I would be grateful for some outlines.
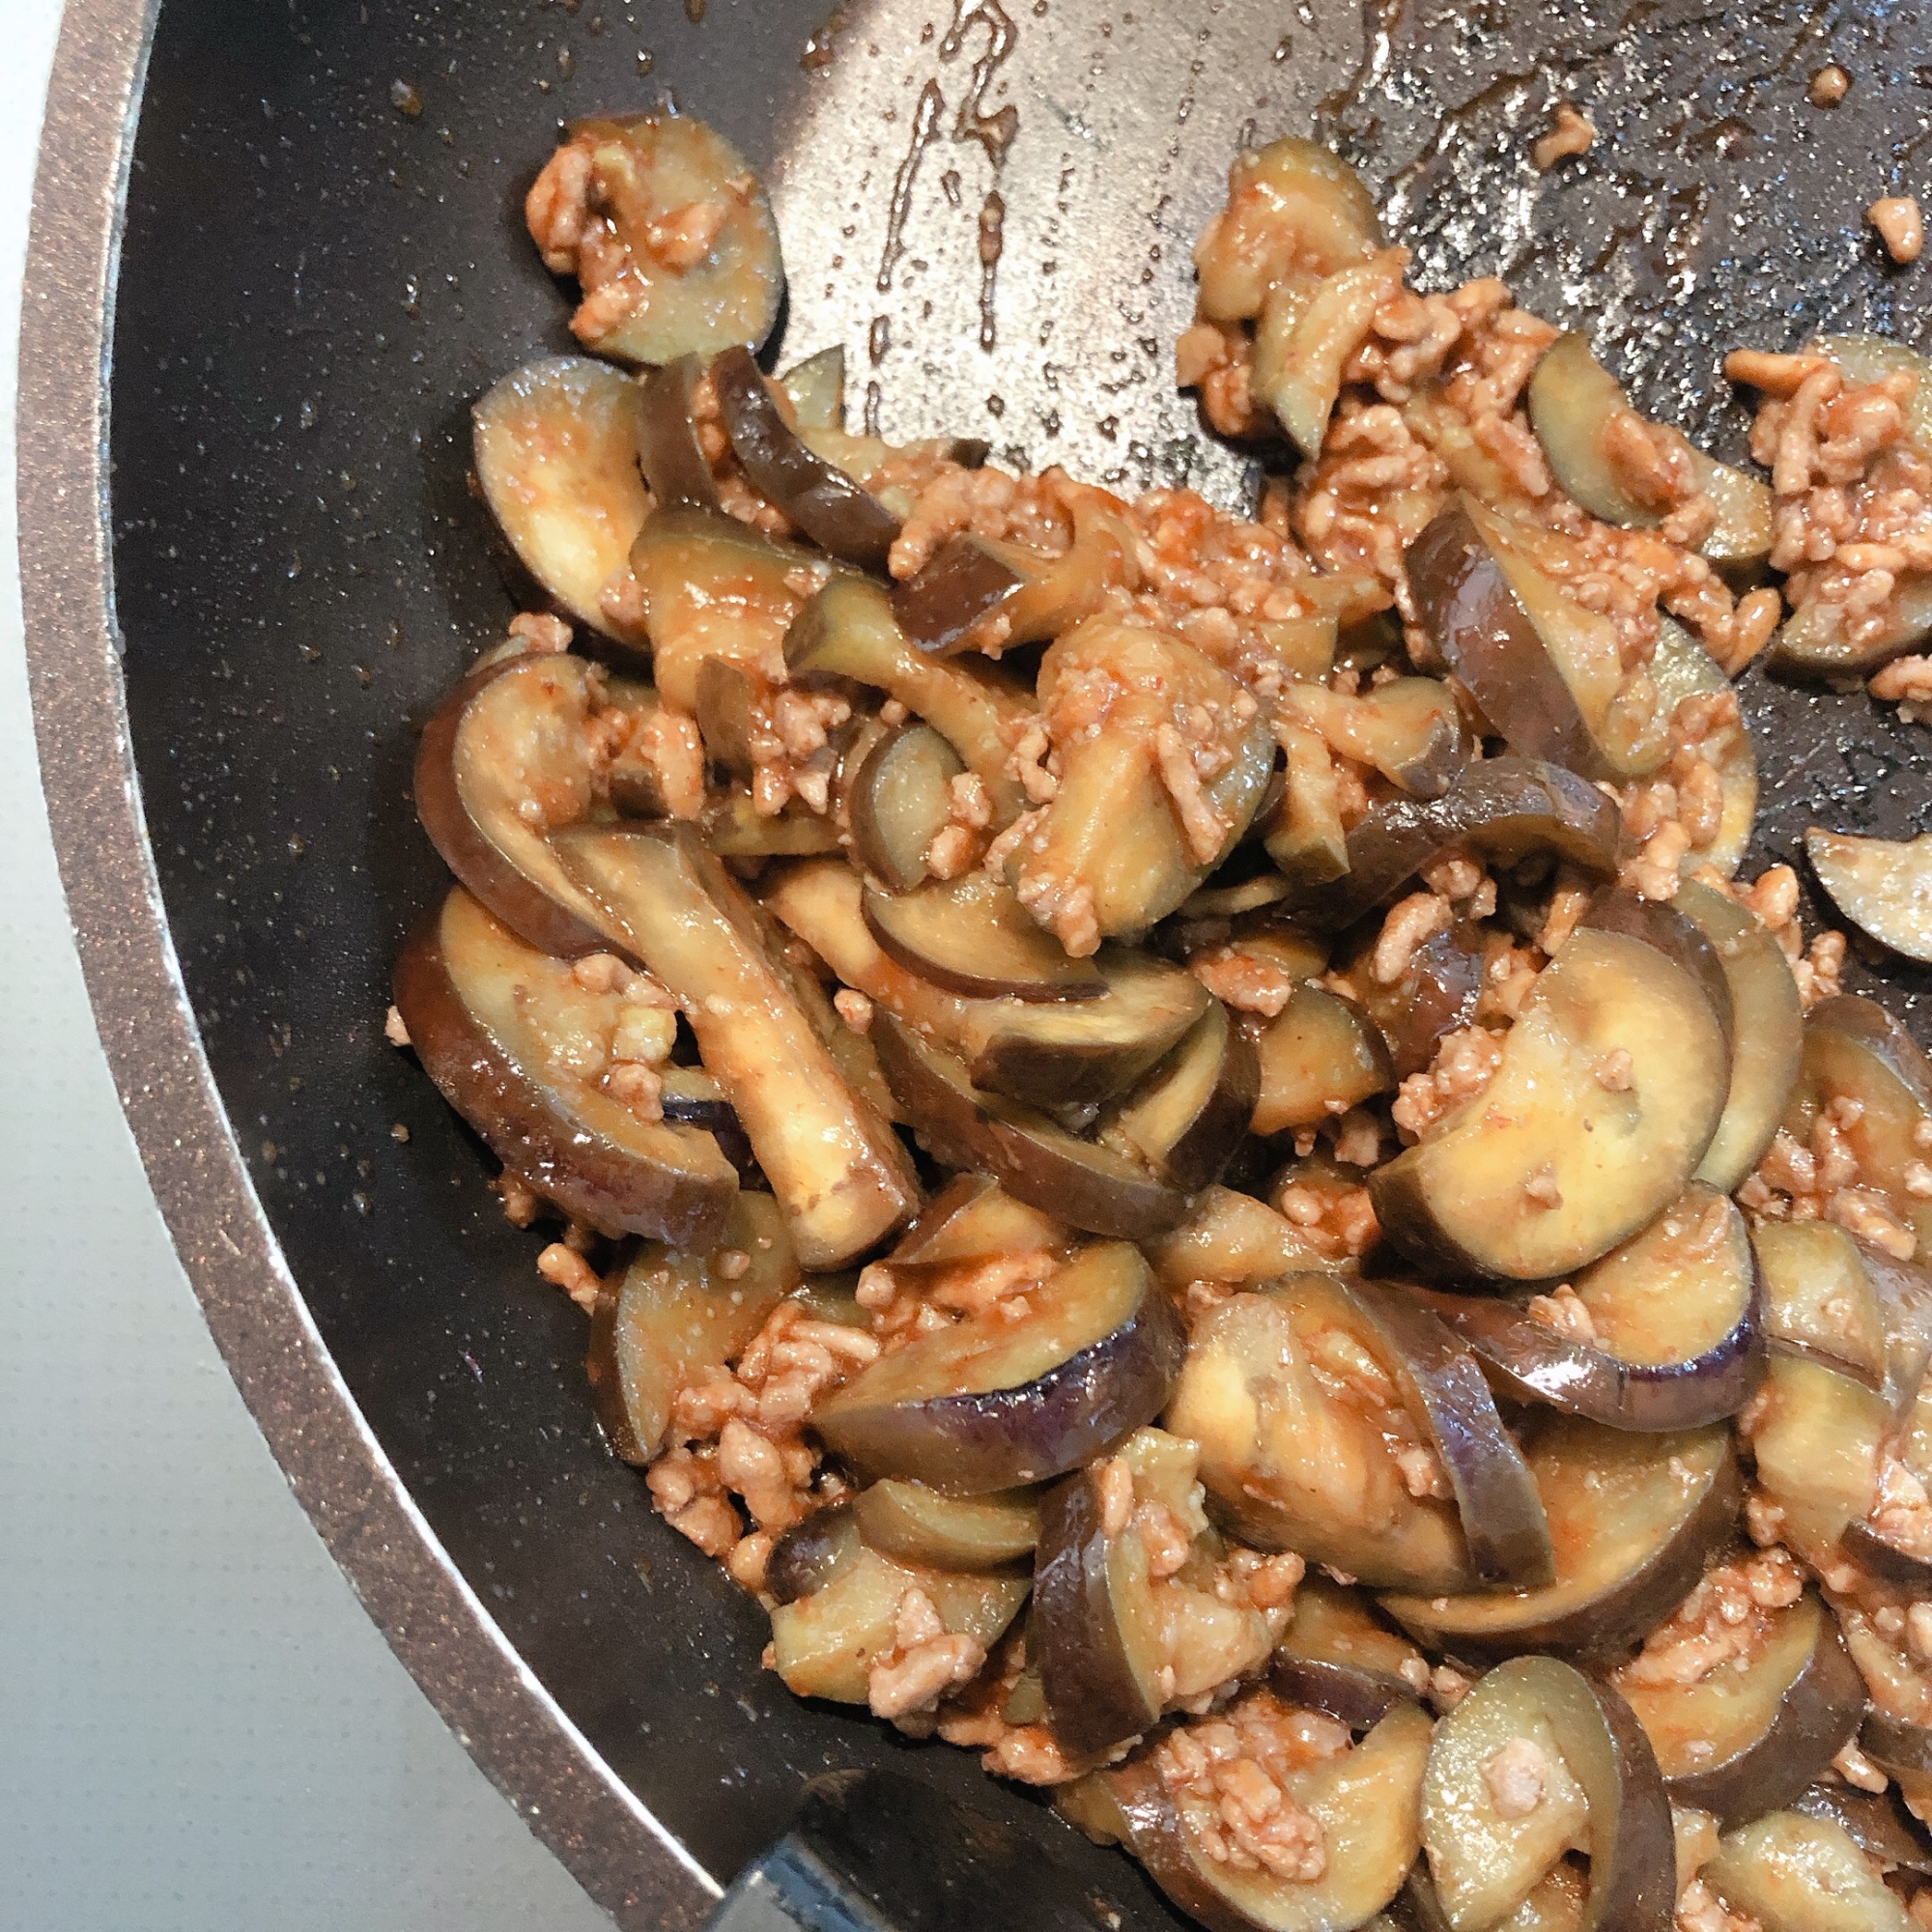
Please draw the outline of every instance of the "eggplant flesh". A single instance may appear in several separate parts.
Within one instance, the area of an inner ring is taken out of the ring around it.
[[[1467,1589],[1475,1582],[1461,1522],[1451,1503],[1411,1493],[1401,1462],[1401,1378],[1387,1359],[1387,1345],[1333,1276],[1305,1272],[1264,1291],[1233,1294],[1198,1324],[1164,1426],[1201,1445],[1201,1477],[1208,1490],[1209,1511],[1255,1548],[1293,1550],[1376,1585],[1406,1585],[1431,1594]],[[1411,1416],[1407,1439],[1420,1445],[1428,1424]]]
[[[1083,1250],[1027,1293],[1028,1310],[1016,1320],[998,1306],[920,1337],[863,1370],[814,1410],[813,1425],[831,1448],[868,1474],[915,1479],[947,1495],[976,1495],[1045,1480],[1083,1464],[1156,1415],[1168,1399],[1185,1347],[1178,1318],[1136,1251],[1124,1242],[1100,1242]]]
[[[1396,1372],[1406,1407],[1425,1419],[1435,1450],[1455,1496],[1473,1573],[1483,1583],[1535,1587],[1554,1580],[1554,1556],[1548,1522],[1530,1469],[1503,1424],[1473,1351],[1437,1318],[1400,1288],[1365,1278],[1338,1284],[1338,1289],[1381,1341],[1383,1358]]]
[[[601,593],[628,561],[631,546],[652,506],[638,464],[642,414],[639,387],[621,373],[588,357],[544,357],[524,365],[498,381],[475,405],[472,417],[472,458],[476,486],[497,532],[511,553],[523,589],[535,589],[537,602],[598,633],[624,636],[604,609]]]
[[[1218,1180],[1248,1128],[1257,1101],[1262,1077],[1254,1046],[1215,1000],[1191,1031],[1141,1084],[1108,1112],[1097,1129],[1102,1142],[1131,1150],[1190,1194]]]
[[[708,356],[731,345],[761,345],[777,320],[785,283],[778,234],[764,187],[730,142],[708,126],[688,116],[665,115],[577,122],[569,130],[569,144],[587,150],[594,193],[588,221],[624,258],[620,286],[638,290],[637,301],[611,306],[587,300],[573,320],[573,332],[595,353],[640,364],[666,364],[688,353]],[[691,236],[689,247],[661,244],[659,237],[702,215],[709,233]],[[575,262],[546,257],[553,269],[575,268]]]
[[[1723,1113],[1697,1171],[1697,1179],[1724,1194],[1735,1190],[1756,1167],[1776,1134],[1800,1069],[1804,1048],[1804,1012],[1795,979],[1778,944],[1752,913],[1707,885],[1689,880],[1681,883],[1672,904],[1700,926],[1715,950],[1728,986],[1734,1017],[1732,1065]]]
[[[1726,1836],[1715,1858],[1700,1868],[1699,1879],[1730,1907],[1756,1921],[1767,1932],[1911,1932],[1915,1922],[1901,1902],[1874,1873],[1855,1840],[1837,1823],[1786,1810],[1774,1812]]]
[[[1577,1418],[1551,1414],[1531,1433],[1523,1448],[1548,1520],[1556,1559],[1556,1580],[1537,1590],[1433,1597],[1415,1592],[1383,1595],[1381,1605],[1423,1644],[1479,1657],[1521,1651],[1609,1657],[1634,1644],[1682,1602],[1711,1557],[1734,1533],[1742,1502],[1742,1482],[1728,1431],[1722,1424],[1662,1435],[1635,1435]]]
[[[1435,1892],[1453,1932],[1483,1932],[1522,1904],[1575,1838],[1585,1833],[1591,1866],[1582,1932],[1641,1932],[1670,1924],[1677,1893],[1675,1845],[1669,1806],[1653,1752],[1629,1705],[1610,1687],[1553,1658],[1520,1656],[1489,1672],[1437,1728],[1423,1788],[1423,1833]],[[1533,1746],[1544,1797],[1520,1816],[1506,1815],[1490,1775],[1514,1740]]]
[[[696,355],[686,355],[647,373],[640,384],[641,413],[639,425],[638,456],[655,508],[681,506],[715,511],[722,507],[714,472],[701,445],[692,394],[703,372],[703,362]]]
[[[882,574],[900,528],[899,521],[877,499],[807,445],[787,423],[751,354],[740,345],[721,351],[710,367],[727,435],[750,481],[829,554]]]
[[[1928,1846],[1922,1831],[1894,1789],[1874,1795],[1827,1776],[1819,1780],[1786,1807],[1804,1816],[1825,1819],[1839,1826],[1867,1856],[1924,1879],[1932,1878],[1932,1846]]]
[[[1878,1498],[1878,1453],[1893,1423],[1882,1396],[1825,1358],[1779,1343],[1774,1347],[1767,1382],[1751,1413],[1748,1438],[1762,1491],[1784,1514],[1783,1540],[1808,1561],[1825,1564],[1834,1561],[1840,1538],[1852,1524],[1864,1520]]]
[[[786,1217],[802,1264],[810,1268],[836,1267],[870,1247],[910,1216],[921,1196],[913,1164],[875,1100],[836,1058],[831,1043],[851,1044],[817,986],[788,966],[776,928],[687,827],[616,831],[583,827],[558,840],[565,862],[630,935],[633,949],[678,999],[691,1020],[705,1065],[726,1092]]]
[[[1616,874],[1625,838],[1617,805],[1577,775],[1534,758],[1508,754],[1470,765],[1439,800],[1398,799],[1376,807],[1348,834],[1343,875],[1328,887],[1304,891],[1296,901],[1304,916],[1327,928],[1344,926],[1390,902],[1429,862],[1453,846],[1464,846],[1501,867],[1542,852],[1602,879]]]
[[[1635,1233],[1677,1197],[1701,1159],[1721,1116],[1730,1070],[1729,1000],[1710,949],[1688,920],[1609,888],[1538,979],[1505,1042],[1501,1065],[1485,1090],[1445,1118],[1422,1143],[1372,1174],[1369,1186],[1384,1233],[1418,1266],[1538,1282],[1570,1274]]]
[[[1317,1577],[1306,1577],[1296,1591],[1292,1618],[1277,1646],[1270,1668],[1270,1682],[1277,1694],[1293,1706],[1319,1710],[1356,1730],[1369,1729],[1398,1703],[1419,1701],[1418,1673],[1426,1682],[1428,1665],[1416,1648],[1378,1621],[1363,1599],[1352,1590]]]
[[[1169,1899],[1210,1932],[1327,1932],[1363,1925],[1395,1897],[1419,1845],[1418,1795],[1431,1729],[1429,1719],[1413,1705],[1394,1709],[1350,1751],[1289,1774],[1287,1795],[1320,1825],[1326,1856],[1326,1872],[1313,1882],[1278,1878],[1264,1869],[1245,1870],[1208,1854],[1219,1799],[1186,1788],[1172,1792],[1145,1752],[1096,1776],[1101,1804],[1068,1804],[1085,1826],[1123,1838]]]
[[[1382,1033],[1359,1005],[1318,984],[1296,985],[1283,1010],[1268,1022],[1258,1042],[1259,1083],[1252,1120],[1253,1132],[1265,1136],[1328,1121],[1395,1085],[1395,1073]]]
[[[567,964],[527,946],[460,887],[412,932],[397,963],[394,999],[426,1072],[511,1172],[574,1217],[610,1234],[641,1233],[695,1250],[714,1244],[738,1195],[738,1175],[709,1132],[665,1121],[648,1122],[599,1085],[620,1011],[617,994],[589,994]]]
[[[913,892],[894,895],[867,888],[863,906],[867,926],[883,950],[903,968],[950,992],[970,998],[1012,998],[1034,1002],[1091,999],[1106,994],[1107,982],[1091,958],[1070,958],[1056,940],[1033,922],[1010,888],[979,870],[950,881],[932,881]]]
[[[1176,1182],[1138,1155],[1072,1134],[1039,1110],[974,1087],[963,1062],[927,1042],[889,1013],[876,1017],[873,1030],[887,1080],[923,1146],[946,1165],[987,1172],[1016,1198],[1091,1234],[1143,1239],[1176,1224],[1186,1210],[1187,1195]]]
[[[1621,1669],[1613,1680],[1649,1736],[1673,1804],[1711,1811],[1727,1827],[1780,1808],[1796,1800],[1858,1733],[1867,1700],[1863,1681],[1846,1650],[1833,1615],[1812,1592],[1772,1615],[1769,1631],[1756,1654],[1737,1664],[1721,1665],[1694,1682],[1650,1683],[1637,1662]]]
[[[1573,1289],[1596,1334],[1588,1343],[1561,1333],[1526,1308],[1498,1297],[1417,1290],[1418,1297],[1479,1353],[1503,1392],[1516,1401],[1540,1404],[1624,1430],[1657,1432],[1695,1427],[1738,1413],[1760,1385],[1766,1373],[1766,1338],[1755,1259],[1742,1217],[1726,1198],[1694,1185],[1646,1230],[1580,1273]]]
[[[881,734],[857,769],[848,806],[854,856],[895,893],[910,893],[929,875],[927,857],[934,839],[952,820],[952,781],[966,771],[962,760],[943,736],[924,724],[911,724]]]
[[[1653,770],[1669,753],[1668,734],[1647,671],[1626,674],[1611,620],[1579,605],[1537,560],[1523,531],[1465,495],[1451,502],[1411,545],[1406,562],[1418,614],[1441,657],[1515,752],[1555,763],[1592,780],[1625,781]]]
[[[1932,964],[1932,834],[1902,842],[1834,834],[1813,827],[1805,835],[1805,852],[1821,884],[1839,911],[1865,933],[1902,957]]]
[[[607,1438],[621,1460],[642,1465],[659,1453],[677,1390],[720,1374],[743,1352],[780,1300],[799,1285],[802,1276],[775,1203],[768,1195],[740,1193],[714,1249],[681,1253],[651,1242],[633,1258],[616,1285],[606,1284],[593,1309],[588,1378]],[[729,1281],[719,1269],[725,1253],[749,1257],[749,1267]]]
[[[519,653],[488,663],[466,679],[433,717],[419,741],[413,786],[418,816],[440,856],[463,884],[497,918],[530,945],[565,957],[606,950],[630,952],[622,928],[566,870],[548,842],[547,831],[587,815],[594,800],[587,732],[595,701],[592,666],[568,654]]]
[[[1039,1496],[1030,1489],[972,1497],[950,1497],[917,1482],[888,1478],[863,1491],[852,1505],[860,1530],[870,1547],[887,1555],[950,1571],[986,1572],[1030,1555],[1039,1539]]]
[[[1805,1017],[1802,1069],[1782,1124],[1802,1141],[1807,1138],[1817,1112],[1840,1096],[1859,1102],[1858,1118],[1843,1128],[1844,1139],[1858,1158],[1861,1185],[1880,1192],[1893,1216],[1932,1254],[1932,1203],[1912,1193],[1907,1181],[1926,1152],[1918,1136],[1932,1115],[1932,1065],[1905,1028],[1874,1001],[1854,995],[1838,995],[1820,1002]]]
[[[1539,1668],[1544,1660],[1521,1660],[1490,1672],[1438,1725],[1432,1746],[1422,1795],[1422,1832],[1434,1899],[1450,1932],[1484,1932],[1507,1919],[1570,1850],[1590,1843],[1590,1799],[1570,1769],[1540,1692],[1552,1672]],[[1504,1750],[1512,1749],[1538,1785],[1536,1803],[1525,1811],[1499,1804],[1486,1772]]]
[[[883,952],[864,917],[864,886],[848,865],[826,862],[790,868],[766,888],[765,902],[783,923],[816,952],[843,982],[873,1000],[895,1018],[965,1061],[971,1082],[1019,1102],[1047,1107],[1102,1103],[1122,1094],[1179,1044],[1207,1009],[1210,997],[1191,974],[1135,950],[1106,948],[1092,961],[1106,985],[1106,997],[1075,1001],[968,1000],[907,971]]]

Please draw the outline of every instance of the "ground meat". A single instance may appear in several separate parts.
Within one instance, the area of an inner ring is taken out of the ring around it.
[[[1189,970],[1210,993],[1235,1009],[1273,1018],[1283,1010],[1300,982],[1281,966],[1230,945],[1198,953],[1189,959]]]
[[[1803,1594],[1805,1575],[1788,1551],[1780,1548],[1711,1570],[1668,1620],[1647,1638],[1642,1653],[1616,1673],[1620,1682],[1643,1686],[1681,1686],[1698,1683],[1726,1662],[1750,1661],[1761,1653],[1773,1631],[1775,1613],[1795,1604]]]
[[[1553,1770],[1542,1749],[1533,1740],[1517,1736],[1507,1741],[1482,1765],[1482,1775],[1498,1816],[1508,1820],[1520,1820],[1532,1814],[1543,1799]]]
[[[1676,1932],[1764,1932],[1760,1922],[1749,1916],[1732,1913],[1699,1880],[1693,1879],[1679,1892],[1675,1919]]]
[[[1391,985],[1403,979],[1417,949],[1439,932],[1447,930],[1455,918],[1449,901],[1435,894],[1427,892],[1409,895],[1395,905],[1387,915],[1373,951],[1370,967],[1372,978],[1381,985]]]
[[[1807,88],[1807,99],[1813,105],[1828,108],[1834,106],[1845,98],[1851,84],[1851,76],[1844,68],[1835,64],[1829,64],[1814,71]]]
[[[1530,1317],[1565,1339],[1587,1347],[1596,1345],[1597,1335],[1589,1309],[1569,1284],[1561,1284],[1549,1293],[1531,1295],[1525,1307]]]
[[[1190,1806],[1187,1815],[1198,1843],[1210,1860],[1246,1871],[1263,1870],[1291,1883],[1313,1883],[1327,1872],[1327,1852],[1321,1825],[1290,1794],[1289,1781],[1297,1769],[1338,1756],[1349,1747],[1349,1731],[1327,1719],[1289,1708],[1267,1691],[1257,1690],[1236,1700],[1224,1714],[1176,1728],[1155,1748],[1151,1762],[1170,1794],[1204,1802]]]
[[[1758,1168],[1738,1191],[1738,1203],[1758,1219],[1830,1220],[1900,1260],[1913,1259],[1917,1237],[1897,1217],[1884,1194],[1863,1178],[1848,1131],[1861,1117],[1863,1103],[1842,1094],[1821,1108],[1812,1122],[1808,1145],[1801,1145],[1789,1131],[1780,1128]]]
[[[1539,172],[1548,172],[1562,159],[1587,152],[1596,138],[1595,127],[1588,117],[1567,101],[1556,106],[1553,127],[1536,141],[1532,149],[1532,163]]]
[[[936,1606],[923,1591],[910,1586],[900,1597],[895,1614],[893,1647],[869,1665],[867,1680],[869,1705],[875,1716],[901,1722],[916,1716],[929,1717],[946,1691],[976,1677],[987,1656],[980,1642],[967,1634],[948,1634]]]
[[[1503,1053],[1503,1037],[1484,1028],[1471,1026],[1448,1034],[1440,1042],[1431,1067],[1403,1081],[1390,1113],[1406,1145],[1419,1141],[1445,1116],[1485,1089],[1500,1065]]]
[[[1379,1237],[1379,1227],[1366,1187],[1305,1184],[1294,1179],[1292,1175],[1271,1203],[1310,1244],[1330,1258],[1363,1255]]]
[[[1875,200],[1867,210],[1867,216],[1895,263],[1908,264],[1918,259],[1923,248],[1923,226],[1918,202],[1913,197],[1893,196]]]

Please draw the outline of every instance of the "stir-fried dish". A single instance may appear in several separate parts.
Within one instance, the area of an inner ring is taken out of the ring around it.
[[[1126,498],[1065,473],[1010,474],[967,438],[896,444],[845,428],[840,350],[762,373],[784,275],[765,191],[724,139],[689,118],[580,123],[540,173],[526,213],[585,350],[510,372],[475,407],[474,472],[524,607],[423,731],[415,808],[458,882],[407,943],[389,1027],[498,1156],[509,1217],[564,1223],[537,1266],[586,1310],[595,1412],[666,1518],[770,1612],[768,1665],[791,1688],[967,1748],[1133,1856],[1206,1927],[1438,1932],[1909,1932],[1932,1904],[1932,1064],[1884,1008],[1839,990],[1844,935],[1802,932],[1792,867],[1745,876],[1759,780],[1732,681],[1751,662],[1931,707],[1932,381],[1916,354],[1869,336],[1736,348],[1725,373],[1758,398],[1748,471],[1638,413],[1587,340],[1524,312],[1493,278],[1423,293],[1350,169],[1296,138],[1241,155],[1197,251],[1199,312],[1177,345],[1179,382],[1267,471],[1250,517],[1176,487]],[[1932,852],[1819,831],[1807,859],[1847,920],[1898,953],[1932,958]]]

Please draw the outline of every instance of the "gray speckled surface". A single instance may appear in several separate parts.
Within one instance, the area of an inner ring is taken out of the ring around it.
[[[0,968],[8,993],[0,1028],[0,1203],[10,1234],[0,1258],[0,1919],[23,1932],[215,1932],[271,1924],[288,1932],[417,1932],[417,1927],[586,1932],[608,1923],[481,1776],[384,1645],[290,1494],[219,1360],[156,1214],[96,1040],[68,929],[38,790],[14,568],[13,441],[14,348],[34,145],[59,9],[48,0],[0,0],[8,57],[0,69]]]

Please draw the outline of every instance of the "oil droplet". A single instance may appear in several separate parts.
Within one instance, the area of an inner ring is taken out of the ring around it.
[[[1004,220],[1006,210],[1003,198],[996,189],[986,194],[979,218],[979,253],[981,266],[980,303],[980,342],[983,350],[990,351],[995,347],[997,330],[996,302],[996,277],[1004,243]]]
[[[868,332],[868,359],[873,366],[877,366],[884,358],[889,349],[891,336],[890,318],[882,314],[872,320]]]
[[[637,53],[636,58],[639,77],[648,76],[654,68],[654,55],[649,49],[639,49]]]

